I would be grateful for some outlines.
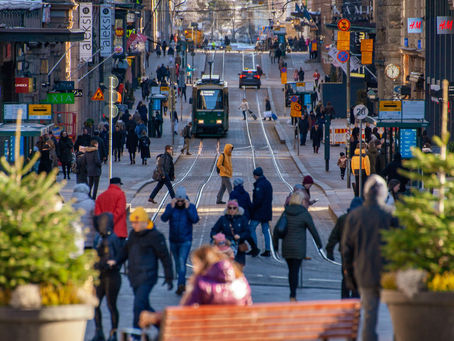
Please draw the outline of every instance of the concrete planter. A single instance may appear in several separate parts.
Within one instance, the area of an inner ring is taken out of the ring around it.
[[[450,340],[454,340],[454,292],[422,292],[411,298],[398,291],[390,290],[381,290],[381,300],[387,304],[390,312],[396,341],[404,341],[415,340],[419,341]]]
[[[0,334],[2,340],[52,341],[83,341],[86,327],[86,321],[93,318],[94,310],[92,306],[88,305],[63,305],[65,306],[46,307],[36,310],[21,310],[8,307],[0,307]]]

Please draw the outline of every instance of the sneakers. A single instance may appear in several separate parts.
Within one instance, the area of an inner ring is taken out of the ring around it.
[[[252,255],[250,256],[255,257],[259,255],[260,251],[261,250],[257,248],[255,249],[250,250],[252,251],[247,252],[247,255]]]
[[[187,151],[186,155],[192,155],[192,153],[188,152]]]
[[[216,201],[216,204],[226,204],[226,202],[222,201]]]
[[[175,293],[179,296],[181,296],[185,291],[185,285],[178,285],[178,287]]]
[[[154,199],[150,198],[149,197],[148,202],[154,203],[152,204],[157,204],[157,203]]]
[[[265,250],[261,255],[263,257],[269,257],[271,256],[271,252],[269,250]]]

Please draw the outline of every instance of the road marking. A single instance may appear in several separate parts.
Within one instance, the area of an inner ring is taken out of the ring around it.
[[[268,277],[278,279],[288,279],[288,277],[284,276],[279,276],[271,275]]]
[[[313,278],[307,279],[310,281],[314,281],[329,282],[338,283],[342,281],[338,280],[324,279]]]

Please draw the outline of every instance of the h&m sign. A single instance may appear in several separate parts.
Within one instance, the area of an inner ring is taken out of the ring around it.
[[[423,19],[421,18],[408,18],[407,21],[407,30],[408,34],[413,34],[422,33],[423,31],[422,23]]]
[[[441,16],[437,16],[437,34],[452,34],[454,33],[453,28],[454,18],[452,17]]]

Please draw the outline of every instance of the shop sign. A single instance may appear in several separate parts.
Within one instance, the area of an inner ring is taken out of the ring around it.
[[[437,16],[437,34],[453,34],[453,24],[454,20],[453,17],[439,16]]]
[[[422,33],[422,18],[408,18],[407,21],[407,30],[409,34],[415,34]]]
[[[22,110],[22,120],[24,121],[28,119],[28,105],[26,104],[22,104],[16,103],[14,104],[3,104],[3,120],[6,121],[13,121],[17,120],[17,115],[19,110]]]
[[[51,104],[29,104],[28,116],[29,120],[52,120]]]
[[[101,48],[100,55],[102,57],[109,57],[112,52],[112,27],[113,21],[112,23],[113,11],[109,5],[103,4],[100,8],[100,50]]]
[[[16,77],[15,80],[15,93],[29,93],[33,92],[33,78],[20,77]]]
[[[402,102],[399,100],[380,100],[379,105],[379,119],[382,120],[399,120],[401,119],[402,109]]]
[[[86,3],[79,3],[79,26],[84,32],[84,40],[80,42],[80,50],[79,48],[80,56],[80,62],[92,62],[92,30],[93,26],[92,9],[92,3],[88,2]]]
[[[74,81],[55,81],[55,90],[58,91],[70,91],[74,90]]]
[[[47,96],[47,102],[51,104],[74,104],[74,93],[48,93]]]

